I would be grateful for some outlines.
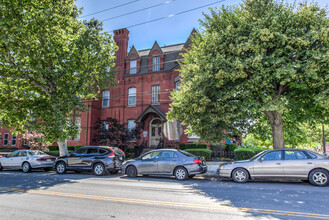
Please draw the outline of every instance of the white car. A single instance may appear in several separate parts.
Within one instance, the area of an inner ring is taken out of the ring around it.
[[[46,171],[47,171],[51,170],[53,166],[56,159],[56,157],[51,156],[41,151],[37,150],[19,150],[14,152],[13,152],[3,157],[0,156],[0,171],[3,169],[10,169],[23,170],[23,172],[28,172],[35,168],[42,168]]]

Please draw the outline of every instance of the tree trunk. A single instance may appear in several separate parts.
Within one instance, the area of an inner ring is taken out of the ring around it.
[[[282,117],[280,113],[276,111],[264,111],[265,116],[266,115],[270,122],[272,129],[273,145],[273,149],[281,149],[285,148],[284,141],[284,137],[283,122]]]
[[[67,140],[58,140],[57,142],[59,150],[59,156],[64,156],[68,154],[67,144]]]

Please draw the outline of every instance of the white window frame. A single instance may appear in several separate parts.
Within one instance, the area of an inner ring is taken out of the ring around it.
[[[160,85],[152,85],[152,98],[151,103],[154,104],[160,104]]]
[[[137,60],[131,60],[130,63],[130,74],[136,74],[137,72]]]
[[[17,136],[12,136],[11,145],[12,146],[16,146],[17,140]]]
[[[158,56],[154,57],[153,56],[152,70],[155,71],[159,71],[160,69],[160,57]]]
[[[8,146],[9,140],[9,133],[4,133],[3,145],[6,146]],[[7,141],[7,144],[5,144],[5,141]],[[6,137],[7,135],[7,139]]]
[[[76,127],[78,128],[79,132],[76,136],[73,137],[73,140],[76,141],[80,141],[81,129],[81,118],[76,118],[74,122]]]
[[[102,107],[109,107],[110,101],[110,91],[108,90],[104,90],[102,93]]]
[[[128,106],[135,106],[136,104],[136,87],[132,87],[128,89]]]
[[[134,119],[130,119],[127,121],[128,131],[130,132],[136,128],[136,123]]]

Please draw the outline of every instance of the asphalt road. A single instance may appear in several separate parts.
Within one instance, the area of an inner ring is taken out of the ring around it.
[[[207,179],[200,177],[181,182],[172,178],[154,177],[140,177],[131,179],[121,175],[110,175],[99,177],[87,173],[81,174],[70,173],[63,175],[58,175],[54,172],[45,172],[39,171],[28,173],[23,173],[19,171],[1,171],[0,176],[0,219],[114,219],[179,219],[195,219],[199,220],[208,219],[329,219],[329,187],[316,187],[300,182],[287,182],[255,181],[244,184],[238,184],[228,180],[220,180],[216,178]]]

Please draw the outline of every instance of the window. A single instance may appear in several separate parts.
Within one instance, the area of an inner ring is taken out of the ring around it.
[[[98,153],[98,149],[96,148],[88,148],[86,154],[87,155],[97,155]]]
[[[129,88],[128,93],[128,105],[136,105],[136,89],[134,86],[133,88]]]
[[[109,129],[109,122],[107,121],[102,121],[102,130],[104,130],[108,131]]]
[[[130,74],[136,74],[137,70],[137,61],[135,60],[131,60],[130,63]]]
[[[160,154],[160,158],[178,158],[177,154],[175,152],[171,151],[164,151]]]
[[[308,151],[309,156],[313,159],[316,159],[317,157],[317,155],[313,153],[309,152]]]
[[[136,125],[135,120],[128,120],[128,131],[131,131],[135,129],[136,127]]]
[[[84,155],[86,148],[80,148],[74,152],[73,151],[73,155],[78,156]]]
[[[6,133],[4,135],[3,145],[6,146],[8,145],[8,141],[9,135],[10,134]]]
[[[75,126],[77,127],[78,131],[77,135],[74,137],[73,136],[73,140],[78,141],[80,140],[81,126],[81,119],[75,119]]]
[[[19,157],[26,156],[27,156],[27,152],[25,151],[20,151],[18,154]]]
[[[102,101],[102,107],[109,107],[109,106],[110,91],[109,90],[105,90],[104,92],[103,90]]]
[[[15,152],[8,154],[7,158],[8,157],[17,157],[19,153],[19,151],[15,151]]]
[[[152,104],[159,104],[160,102],[160,85],[156,85],[152,86]]]
[[[264,161],[271,160],[280,160],[282,159],[282,155],[281,151],[273,151],[275,152],[271,152],[266,154],[262,157]]]
[[[304,152],[300,151],[285,151],[285,160],[301,160],[308,159],[306,155],[305,156]]]
[[[160,69],[160,57],[153,57],[153,64],[152,68],[153,66],[153,71],[159,71]]]
[[[12,136],[12,140],[11,144],[12,146],[16,146],[16,141],[17,137],[16,136]]]
[[[159,156],[160,152],[161,151],[156,151],[152,152],[142,157],[142,160],[151,160]]]
[[[177,81],[175,83],[175,89],[179,91],[179,87],[180,83],[181,82]]]

